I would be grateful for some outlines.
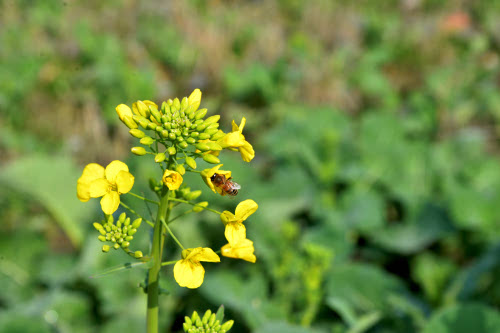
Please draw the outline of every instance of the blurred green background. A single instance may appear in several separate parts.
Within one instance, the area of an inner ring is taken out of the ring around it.
[[[435,0],[323,1],[278,0],[264,1],[64,1],[0,0],[0,311],[0,332],[142,332],[145,326],[145,296],[138,286],[147,272],[139,267],[98,277],[94,276],[131,260],[118,250],[103,255],[92,222],[102,218],[97,199],[83,205],[76,197],[76,181],[86,163],[95,162],[105,165],[116,158],[127,162],[136,177],[135,193],[147,192],[147,178],[159,175],[151,160],[129,154],[134,141],[116,115],[115,105],[146,99],[157,101],[189,95],[195,87],[203,91],[202,105],[212,114],[222,114],[221,127],[229,132],[231,119],[247,118],[244,136],[255,146],[256,157],[252,163],[242,162],[238,153],[224,152],[221,159],[243,188],[235,201],[209,193],[197,175],[188,174],[185,181],[193,188],[204,188],[203,200],[208,200],[215,208],[233,210],[238,202],[252,197],[261,207],[247,222],[248,236],[256,245],[257,264],[225,259],[222,264],[206,264],[205,283],[193,292],[174,283],[171,265],[162,270],[162,286],[171,294],[162,296],[160,310],[162,332],[181,331],[184,316],[225,305],[227,318],[236,320],[233,332],[500,332],[500,103],[500,1],[439,1]],[[176,234],[187,246],[224,246],[222,226],[217,216],[202,212],[174,225]],[[131,247],[148,252],[148,226],[144,224]],[[126,195],[123,200],[147,214],[147,208]],[[166,247],[172,261],[180,255],[171,240]]]

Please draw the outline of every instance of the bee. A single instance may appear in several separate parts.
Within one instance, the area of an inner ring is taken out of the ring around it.
[[[238,194],[238,190],[241,189],[241,186],[235,182],[230,179],[232,179],[231,177],[226,179],[226,178],[223,174],[213,173],[215,174],[211,176],[211,180],[215,186],[221,190],[221,195],[228,195],[235,196]]]

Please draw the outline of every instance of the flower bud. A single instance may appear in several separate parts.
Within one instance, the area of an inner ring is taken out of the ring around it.
[[[130,242],[126,241],[125,241],[121,243],[121,247],[126,249],[127,248],[130,246]]]
[[[191,318],[192,322],[195,322],[199,317],[198,313],[195,311],[194,311],[192,316]]]
[[[193,326],[186,324],[188,323],[183,323],[183,326],[184,332],[189,332],[189,329]]]
[[[151,114],[158,123],[161,123],[162,121],[160,112],[156,109],[155,110],[154,106],[150,106],[149,109],[151,113]]]
[[[207,125],[203,123],[199,124],[198,124],[196,128],[197,131],[200,132],[204,131],[204,129],[205,129]]]
[[[170,100],[167,100],[167,105],[171,106],[170,107],[174,104],[173,103],[172,99],[168,99]]]
[[[137,231],[137,229],[129,229],[127,233],[129,236],[133,236]]]
[[[201,99],[202,94],[200,90],[201,89],[195,89],[190,95],[188,99],[188,104],[194,108],[195,111],[199,106],[201,101]]]
[[[155,129],[155,130],[157,133],[161,133],[163,131],[163,127],[159,125],[157,125]]]
[[[178,173],[182,175],[184,175],[186,171],[185,170],[184,166],[181,164],[177,164],[175,168]]]
[[[190,136],[194,138],[198,137],[200,133],[198,132],[191,132]]]
[[[184,140],[185,139],[181,136],[178,136],[177,139],[178,142],[183,142]]]
[[[206,133],[201,133],[200,135],[199,133],[198,139],[201,140],[205,140],[209,139],[211,135],[210,135]]]
[[[132,222],[131,228],[136,229],[138,229],[140,226],[142,222],[142,218],[137,218],[139,219],[134,220],[133,224]]]
[[[133,129],[138,128],[138,126],[136,122],[135,123],[131,116],[124,116],[123,120],[122,121],[128,128]]]
[[[168,131],[164,129],[165,130],[160,131],[162,132],[160,133],[163,138],[167,138],[169,136],[169,132]]]
[[[203,134],[208,134],[209,138],[213,135],[218,132],[218,128],[212,128],[208,129],[205,129]]]
[[[175,155],[176,153],[176,148],[173,146],[169,147],[168,147],[167,151],[169,155]]]
[[[99,223],[98,222],[94,222],[93,225],[95,229],[99,231],[102,230],[103,230],[103,226]]]
[[[138,259],[143,257],[143,253],[140,251],[135,251],[134,253],[134,257],[137,258],[138,258]]]
[[[218,132],[216,134],[212,135],[210,139],[213,141],[216,141],[220,139],[225,136],[225,134],[222,130],[218,130]]]
[[[175,98],[173,102],[172,108],[170,108],[176,111],[178,111],[180,108],[180,102],[178,98]]]
[[[131,152],[136,155],[141,156],[142,156],[146,154],[146,150],[142,147],[133,147],[132,149],[131,147]]]
[[[195,159],[191,157],[186,157],[185,160],[186,163],[190,168],[195,169],[196,169],[197,165]]]
[[[193,191],[189,193],[185,196],[187,200],[194,200],[198,198],[202,193],[202,191],[200,190],[195,190],[197,191]]]
[[[203,156],[203,160],[209,163],[214,164],[219,164],[220,162],[219,158],[211,154],[206,154]]]
[[[130,241],[133,240],[133,236],[126,236],[125,239],[126,241]]]
[[[213,314],[209,317],[208,324],[211,328],[214,324],[216,319],[216,317],[215,313],[211,313]]]
[[[202,319],[202,323],[205,324],[207,324],[210,317],[212,313],[210,309],[208,309],[205,313]]]
[[[195,118],[196,120],[201,119],[205,116],[208,110],[206,108],[198,110],[195,114]]]
[[[164,100],[161,106],[161,112],[164,114],[170,113],[170,109],[168,105]]]
[[[188,147],[188,143],[185,141],[181,142],[180,142],[179,146],[183,149],[186,149]]]
[[[194,144],[196,143],[196,139],[195,139],[191,137],[190,137],[186,139],[186,142],[189,144]]]
[[[152,122],[148,122],[147,127],[148,129],[155,130],[157,125],[156,123]]]
[[[129,132],[131,135],[135,137],[140,139],[144,137],[145,135],[146,134],[142,131],[138,129],[130,129]]]
[[[103,235],[99,235],[98,238],[100,241],[105,242],[106,241],[106,237]]]
[[[226,322],[221,326],[221,330],[226,331],[230,330],[233,326],[234,322],[234,320],[230,320]]]
[[[208,206],[208,202],[207,201],[203,201],[203,202],[198,203],[193,207],[193,211],[196,212],[201,212],[203,209],[204,208]]]
[[[188,105],[188,98],[186,97],[184,97],[181,102],[180,105],[180,109],[182,110],[186,109],[186,108]]]
[[[166,158],[165,153],[159,153],[155,155],[155,162],[158,163],[159,163],[163,162]]]
[[[106,253],[109,252],[110,248],[110,246],[108,245],[103,245],[102,248],[102,252]]]
[[[146,136],[140,140],[140,142],[141,144],[149,146],[150,145],[154,143],[154,139],[148,136]]]
[[[170,132],[169,135],[169,139],[174,140],[176,139],[176,135],[172,132]]]
[[[120,248],[120,245],[116,243],[113,245],[113,248],[117,250],[118,249]]]
[[[199,143],[195,146],[198,150],[203,151],[207,151],[211,150],[208,144],[204,142],[201,142]]]
[[[218,143],[214,142],[210,142],[212,141],[206,143],[210,149],[210,150],[214,151],[218,151],[222,150],[222,148]]]
[[[208,124],[217,123],[219,121],[220,117],[220,115],[214,115],[212,116],[211,116],[206,119],[205,119],[204,123],[208,125]]]
[[[149,118],[150,114],[150,111],[148,107],[145,103],[141,101],[137,101],[136,104],[137,109],[140,115],[146,118]]]
[[[148,129],[148,125],[149,123],[146,119],[142,118],[144,119],[139,120],[139,124],[142,128],[147,129]]]
[[[205,120],[204,124],[207,125],[206,129],[211,129],[220,127],[219,126],[219,124],[217,123],[207,123]]]

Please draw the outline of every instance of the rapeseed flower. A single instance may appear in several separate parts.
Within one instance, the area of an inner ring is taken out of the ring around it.
[[[246,123],[246,119],[244,116],[239,126],[238,127],[233,119],[232,124],[232,131],[221,138],[218,142],[223,148],[234,148],[239,150],[243,160],[246,162],[250,162],[254,158],[255,154],[254,150],[251,144],[246,141],[244,136],[242,132]]]
[[[219,170],[223,165],[224,164],[220,164],[210,169],[206,169],[201,172],[201,176],[203,180],[212,191],[219,194],[223,195],[223,190],[218,187],[215,186],[212,181],[211,177],[216,173],[223,175],[227,178],[226,179],[231,177],[231,171]]]
[[[228,211],[224,211],[220,216],[222,221],[225,225],[225,236],[231,246],[234,246],[246,238],[246,229],[243,223],[246,219],[258,209],[258,206],[256,202],[250,199],[244,201],[239,203],[235,210],[235,214]]]
[[[182,176],[179,172],[170,170],[165,170],[164,174],[162,178],[162,179],[164,183],[169,189],[170,190],[175,190],[179,188],[183,181],[183,177]]]
[[[193,289],[199,287],[203,283],[205,271],[200,262],[202,261],[207,262],[220,262],[220,258],[211,248],[205,248],[199,247],[197,248],[186,249],[182,251],[182,260],[177,261],[174,267],[174,277],[176,281],[181,287],[185,287]]]
[[[114,213],[118,208],[120,201],[120,195],[128,192],[132,189],[134,182],[134,176],[130,173],[127,165],[120,161],[114,160],[105,168],[96,163],[91,163],[84,168],[82,175],[78,180],[77,185],[77,196],[81,202],[85,202],[92,198],[102,197],[100,202],[103,212],[109,215]]]

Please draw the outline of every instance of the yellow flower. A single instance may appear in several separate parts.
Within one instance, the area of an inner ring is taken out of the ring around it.
[[[234,246],[246,238],[246,229],[243,223],[246,219],[258,209],[258,206],[256,202],[250,199],[248,199],[238,204],[234,214],[228,211],[224,211],[220,216],[222,221],[225,225],[225,236],[231,246]]]
[[[242,158],[245,162],[250,162],[254,158],[255,154],[254,150],[251,144],[246,141],[244,136],[243,136],[242,132],[246,123],[246,118],[243,116],[240,126],[237,126],[233,119],[232,124],[232,131],[219,140],[218,143],[224,148],[236,148],[240,151]]]
[[[164,183],[169,189],[170,190],[175,190],[179,188],[183,181],[183,178],[181,174],[176,171],[169,170],[165,170],[164,174],[162,179]]]
[[[223,256],[238,259],[242,259],[254,263],[256,262],[256,257],[254,254],[254,249],[253,242],[248,239],[244,239],[233,245],[229,244],[224,245],[221,249],[221,253]]]
[[[218,169],[224,165],[220,164],[210,169],[206,169],[201,172],[202,179],[213,192],[218,193],[222,195],[223,194],[221,189],[217,187],[215,187],[212,181],[211,177],[216,173],[223,175],[227,178],[231,178],[231,171],[220,170]]]
[[[193,107],[193,111],[196,111],[198,108],[201,102],[201,100],[202,92],[199,90],[201,89],[195,89],[188,98],[188,105],[192,106]]]
[[[97,163],[91,163],[84,168],[82,175],[78,180],[77,185],[77,196],[81,202],[85,202],[92,198],[104,197],[100,201],[103,213],[110,215],[116,211],[120,202],[120,194],[127,193],[132,189],[134,182],[134,176],[130,173],[127,165],[121,161],[115,160],[108,165],[106,169]]]
[[[211,248],[207,248],[197,247],[199,248],[186,249],[182,251],[182,259],[177,262],[174,267],[174,277],[176,281],[181,287],[198,288],[203,282],[205,270],[199,261],[212,262],[220,262],[220,258]]]
[[[120,120],[131,129],[139,127],[137,125],[132,118],[133,115],[131,110],[128,106],[124,104],[119,104],[115,109],[118,115]]]

